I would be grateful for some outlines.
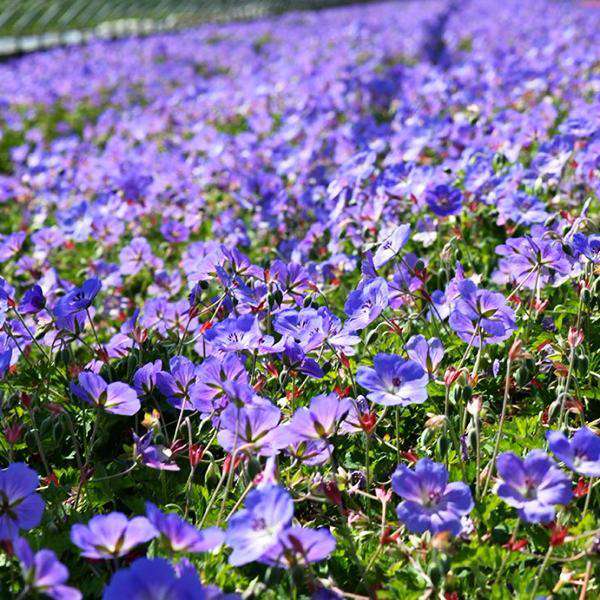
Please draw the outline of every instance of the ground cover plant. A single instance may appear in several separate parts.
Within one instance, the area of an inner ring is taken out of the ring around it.
[[[467,2],[393,2],[272,18],[35,54],[0,64],[0,374],[1,380],[0,597],[72,599],[303,598],[593,598],[599,594],[600,363],[598,194],[600,187],[600,13],[593,3],[483,0]]]

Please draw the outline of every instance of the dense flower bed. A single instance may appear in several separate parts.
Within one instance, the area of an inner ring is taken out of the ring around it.
[[[394,2],[309,13],[40,53],[0,65],[0,320],[1,458],[0,485],[1,597],[173,599],[234,597],[295,598],[529,598],[552,593],[555,598],[598,597],[600,438],[597,433],[600,393],[598,196],[600,188],[600,9],[574,2],[473,0],[469,2]]]

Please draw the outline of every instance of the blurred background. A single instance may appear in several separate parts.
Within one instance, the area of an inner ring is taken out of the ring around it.
[[[208,21],[247,19],[294,10],[316,9],[356,3],[342,0],[0,0],[0,55],[7,56],[64,44],[76,44],[95,38],[107,39],[131,35],[138,35],[181,28]]]

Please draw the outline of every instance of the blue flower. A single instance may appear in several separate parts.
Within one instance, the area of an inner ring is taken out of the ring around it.
[[[279,535],[290,525],[294,510],[292,498],[286,490],[278,486],[271,486],[254,490],[246,497],[245,508],[239,511],[230,518],[226,535],[226,542],[233,550],[228,562],[236,567],[257,560],[279,542]]]
[[[90,278],[80,287],[73,288],[62,297],[58,301],[54,308],[54,314],[58,317],[66,317],[75,313],[85,310],[90,307],[94,299],[102,287],[100,280],[96,278]]]
[[[41,311],[46,306],[46,301],[42,289],[39,285],[35,285],[27,290],[24,294],[18,307],[21,314],[35,314]]]
[[[65,585],[69,576],[69,571],[58,559],[55,553],[51,550],[43,549],[34,554],[26,540],[19,537],[14,543],[15,554],[20,561],[25,584],[29,590],[34,590],[55,600],[81,600],[82,594],[76,588]]]
[[[23,463],[12,463],[6,469],[0,470],[0,540],[13,539],[18,535],[20,529],[28,530],[36,527],[40,524],[44,508],[44,501],[35,491],[39,483],[39,478],[36,472]]]
[[[434,214],[442,217],[457,214],[461,212],[463,199],[462,193],[459,189],[443,184],[441,184],[427,191],[425,199],[429,207]]]
[[[555,431],[547,431],[546,436],[550,449],[558,459],[562,460],[569,468],[579,474],[591,477],[600,477],[600,436],[596,435],[592,430],[586,427],[582,427],[575,432],[570,440],[561,432]]]
[[[400,465],[392,476],[392,488],[405,500],[397,508],[398,519],[413,533],[421,533],[428,531],[432,533],[449,532],[453,535],[458,535],[462,529],[461,518],[472,510],[474,505],[470,489],[465,483],[461,482],[448,483],[448,472],[445,466],[425,458],[418,461],[413,471],[404,465]]]
[[[518,509],[519,517],[526,522],[533,523],[546,523],[552,521],[555,515],[555,505],[561,504],[566,505],[572,499],[571,483],[569,479],[546,453],[540,450],[533,450],[523,460],[511,452],[506,452],[498,456],[496,464],[501,481],[497,489],[497,494],[508,504]]]
[[[356,380],[359,384],[370,392],[366,397],[376,403],[386,405],[406,405],[424,402],[427,398],[427,390],[428,376],[424,369],[415,360],[407,360],[397,355],[380,353],[375,356],[373,362],[375,368],[365,367],[359,367],[356,376]]]
[[[149,521],[159,533],[172,552],[205,552],[213,549],[222,544],[224,537],[223,531],[217,527],[211,527],[203,530],[199,530],[174,513],[163,513],[152,502],[146,502],[146,512]]]
[[[147,559],[143,558],[137,560],[128,568],[119,570],[112,578],[110,584],[104,589],[103,600],[163,600],[208,600],[209,596],[201,584],[196,573],[191,569],[187,568],[182,571],[181,576],[177,575],[172,565],[166,560],[162,558]]]

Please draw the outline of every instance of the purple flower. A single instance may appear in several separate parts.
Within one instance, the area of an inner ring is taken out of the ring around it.
[[[41,311],[46,306],[46,300],[41,287],[39,285],[35,285],[24,293],[18,308],[21,314],[35,314]]]
[[[162,537],[172,552],[188,552],[193,553],[209,551],[221,545],[224,539],[224,533],[219,527],[211,527],[200,531],[174,513],[163,513],[152,502],[146,502],[146,513],[150,522]]]
[[[336,435],[341,425],[353,408],[352,401],[348,398],[341,398],[335,393],[317,395],[311,399],[309,407],[301,407],[295,412],[290,421],[288,433],[295,436],[300,440],[324,440]]]
[[[13,352],[13,349],[8,347],[4,346],[4,348],[0,350],[0,380],[2,380],[6,374],[11,365]]]
[[[235,353],[228,354],[221,360],[215,357],[207,357],[196,369],[196,381],[189,390],[190,400],[196,410],[207,413],[224,408],[227,403],[225,387],[227,383],[237,382],[241,384],[249,384],[249,377],[243,363]]]
[[[406,224],[397,226],[393,231],[379,246],[373,257],[373,263],[375,268],[378,269],[384,265],[396,255],[409,239],[411,230],[410,225]]]
[[[542,286],[549,282],[553,276],[567,276],[571,270],[571,266],[560,242],[556,240],[528,237],[510,238],[505,243],[496,247],[496,253],[502,257],[498,265],[498,270],[494,275],[494,280],[500,283],[513,282],[518,285],[532,290],[537,285]]]
[[[173,462],[173,456],[170,450],[161,445],[153,444],[154,431],[150,430],[141,437],[133,433],[134,445],[134,452],[135,460],[139,460],[144,466],[158,470],[179,471],[179,466]]]
[[[388,286],[385,279],[379,277],[370,281],[358,289],[351,292],[348,297],[345,303],[344,308],[345,313],[349,317],[345,324],[345,329],[349,331],[361,330],[375,320],[388,305],[389,301],[389,297]]]
[[[315,529],[297,526],[293,526],[284,530],[280,535],[277,542],[261,556],[260,562],[275,566],[286,568],[320,561],[325,559],[332,553],[336,546],[336,540],[329,530],[325,528]]]
[[[75,524],[71,529],[71,540],[73,544],[80,548],[82,556],[95,559],[107,559],[120,557],[126,555],[134,547],[149,541],[157,536],[157,531],[146,517],[135,517],[129,521],[123,513],[113,512],[106,515],[97,515],[90,520],[87,525]]]
[[[79,374],[78,383],[70,382],[70,389],[73,394],[82,400],[88,403],[102,408],[108,412],[115,414],[129,416],[136,414],[140,409],[140,403],[136,391],[127,384],[120,382],[116,382],[108,384],[101,376],[88,371],[85,371]]]
[[[90,278],[80,287],[73,288],[60,298],[54,308],[54,314],[58,317],[66,317],[75,313],[88,309],[91,305],[94,299],[102,287],[100,280],[96,278]]]
[[[155,361],[147,363],[141,367],[134,373],[132,382],[134,388],[139,395],[147,395],[151,393],[155,387],[157,374],[162,371],[162,361],[159,359]]]
[[[463,280],[458,283],[459,296],[455,301],[449,320],[449,324],[461,340],[478,347],[484,345],[501,342],[509,338],[516,329],[514,311],[506,304],[506,300],[502,293],[479,289],[471,280]]]
[[[77,589],[66,585],[69,575],[68,569],[58,560],[56,555],[52,550],[43,549],[34,554],[26,540],[20,537],[13,543],[15,554],[20,562],[26,588],[45,595],[56,600],[79,600],[83,596]]]
[[[20,529],[27,530],[37,527],[40,523],[44,509],[44,502],[39,494],[35,493],[39,483],[39,478],[36,472],[23,463],[11,463],[7,468],[0,470],[0,540],[11,540],[17,537]]]
[[[233,550],[228,563],[238,566],[252,562],[259,559],[274,546],[279,542],[279,536],[290,524],[294,510],[292,498],[286,490],[278,486],[270,486],[254,490],[249,493],[245,502],[245,508],[234,514],[229,520],[225,541]]]
[[[435,372],[441,361],[444,355],[444,348],[441,342],[438,338],[432,338],[428,341],[423,335],[415,335],[409,339],[405,346],[409,358],[418,364],[427,372],[431,374]]]
[[[465,483],[461,482],[448,483],[448,472],[445,466],[425,458],[418,461],[413,470],[404,465],[400,465],[392,476],[392,488],[405,500],[397,508],[398,519],[412,532],[419,534],[428,531],[434,534],[447,531],[456,536],[462,530],[461,517],[469,513],[474,505],[470,489]]]
[[[133,562],[130,567],[117,571],[104,591],[103,600],[159,600],[209,600],[210,596],[200,582],[196,573],[191,569],[185,568],[179,577],[172,565],[166,560],[162,558],[149,559],[141,558]]]
[[[530,523],[544,523],[552,521],[555,515],[555,505],[560,504],[566,505],[572,499],[571,483],[569,479],[546,453],[540,450],[532,450],[523,460],[511,452],[506,452],[499,455],[496,464],[501,481],[498,486],[497,493],[506,503],[518,509],[519,518]]]
[[[374,367],[359,367],[356,376],[356,380],[359,384],[370,392],[367,396],[368,399],[379,404],[388,405],[407,405],[424,402],[428,396],[426,387],[428,382],[428,376],[424,369],[416,362],[412,360],[406,360],[396,355],[379,353],[375,356],[373,361]]]
[[[24,243],[26,236],[26,232],[18,232],[7,235],[0,242],[0,263],[4,263],[18,253]]]
[[[218,349],[226,352],[245,351],[258,351],[262,353],[273,352],[273,338],[262,333],[257,319],[254,315],[246,314],[239,317],[230,317],[218,323],[204,334],[205,339],[210,342]]]
[[[157,268],[162,267],[162,261],[154,256],[150,245],[144,237],[137,237],[132,240],[130,244],[122,249],[119,255],[120,272],[124,275],[132,275],[136,274],[146,266]]]
[[[440,184],[431,189],[426,192],[425,199],[432,212],[438,216],[443,217],[460,213],[462,209],[463,198],[462,193],[459,189],[444,184]]]
[[[182,356],[174,356],[170,361],[169,366],[170,372],[161,371],[156,374],[156,385],[159,391],[164,395],[171,404],[177,408],[180,408],[184,402],[187,410],[193,409],[190,403],[190,389],[196,380],[196,371],[197,367],[188,359]]]
[[[582,427],[575,432],[570,440],[561,432],[557,431],[547,431],[546,436],[550,449],[558,459],[562,461],[573,471],[582,475],[593,477],[600,477],[600,437],[587,427]]]
[[[281,417],[280,409],[266,400],[256,398],[251,403],[240,407],[235,402],[231,402],[220,415],[221,428],[217,436],[217,440],[222,447],[229,452],[246,445],[252,445],[254,452],[260,455],[272,453],[271,443],[271,434],[278,424]],[[253,389],[248,386],[249,398],[254,395]],[[233,386],[239,387],[240,383]]]
[[[176,243],[185,242],[189,237],[189,229],[179,221],[169,220],[164,222],[160,229],[163,236],[169,243]]]
[[[575,233],[572,238],[571,242],[571,246],[574,256],[579,257],[584,256],[589,260],[594,263],[600,262],[600,234],[592,234],[588,236],[581,233]]]

